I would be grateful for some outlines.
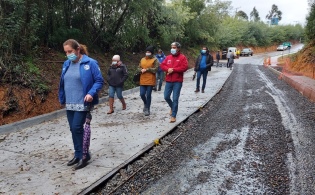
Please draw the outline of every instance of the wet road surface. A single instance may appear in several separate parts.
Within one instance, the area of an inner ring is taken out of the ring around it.
[[[236,64],[231,75],[220,93],[213,98],[200,112],[194,114],[169,136],[178,138],[170,143],[167,139],[151,153],[146,161],[146,165],[124,185],[119,188],[114,194],[130,193],[153,194],[295,194],[315,194],[314,169],[315,146],[314,142],[315,112],[315,105],[283,81],[278,79],[276,75],[261,65]],[[106,192],[105,188],[101,191]]]

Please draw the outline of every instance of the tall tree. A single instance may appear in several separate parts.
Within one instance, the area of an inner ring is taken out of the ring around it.
[[[312,3],[311,9],[309,15],[306,19],[307,19],[307,23],[305,29],[307,38],[311,41],[315,41],[315,2],[313,5]]]
[[[272,18],[278,18],[279,22],[282,18],[282,12],[279,10],[277,5],[273,4],[271,9],[267,15],[266,14],[266,19],[270,19],[269,20]]]
[[[248,15],[243,11],[241,10],[237,12],[235,16],[240,19],[248,20]]]
[[[259,13],[255,7],[254,7],[250,14],[250,20],[256,22],[260,21],[260,18]]]

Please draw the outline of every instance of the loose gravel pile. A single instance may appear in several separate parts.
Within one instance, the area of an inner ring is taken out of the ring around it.
[[[228,81],[220,92],[198,112],[194,114],[164,138],[153,149],[118,173],[93,194],[280,194],[315,194],[314,170],[315,148],[314,140],[315,114],[314,105],[270,71],[262,66],[246,65],[236,65]]]

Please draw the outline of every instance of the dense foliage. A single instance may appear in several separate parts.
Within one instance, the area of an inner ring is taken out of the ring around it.
[[[315,39],[315,5],[314,1],[311,5],[311,9],[308,17],[307,18],[307,24],[305,28],[307,38],[309,39],[307,40],[311,40],[314,41]]]
[[[141,51],[150,44],[167,49],[172,41],[180,41],[184,47],[198,47],[205,44],[214,50],[236,45],[265,47],[289,40],[299,40],[303,35],[303,28],[299,25],[291,25],[270,27],[259,20],[258,12],[255,8],[251,14],[252,21],[248,21],[243,11],[238,12],[242,18],[230,14],[232,9],[230,1],[216,0],[212,1],[196,0],[174,0],[170,1],[158,0],[74,0],[0,0],[0,74],[1,82],[22,84],[28,86],[42,86],[36,90],[41,93],[45,93],[48,88],[38,72],[36,60],[40,58],[40,50],[47,47],[62,51],[62,43],[69,38],[74,38],[96,51],[109,52],[136,52]],[[313,31],[308,31],[310,35],[314,35]]]

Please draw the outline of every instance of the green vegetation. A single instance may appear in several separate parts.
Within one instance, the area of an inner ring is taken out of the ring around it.
[[[206,45],[212,50],[220,49],[237,45],[266,47],[279,44],[283,42],[303,39],[305,29],[300,25],[270,26],[260,21],[258,11],[255,7],[250,14],[251,21],[248,21],[248,16],[241,9],[236,15],[231,15],[233,9],[230,1],[178,0],[167,1],[161,0],[143,0],[139,1],[125,0],[96,0],[92,1],[80,0],[48,1],[32,0],[0,0],[0,74],[1,82],[21,85],[32,89],[41,94],[46,94],[49,90],[49,81],[41,74],[41,70],[37,64],[39,59],[45,58],[41,52],[42,48],[50,48],[62,52],[62,44],[66,39],[73,38],[88,46],[90,51],[122,54],[142,51],[149,44],[168,50],[171,42],[178,41],[186,48],[198,48],[202,45]],[[281,12],[273,4],[270,16],[277,15],[281,20]],[[315,25],[310,24],[306,30],[310,39],[315,34],[313,29]]]
[[[312,3],[310,13],[308,17],[307,18],[307,24],[305,28],[306,34],[307,37],[310,42],[315,40],[315,3]]]

